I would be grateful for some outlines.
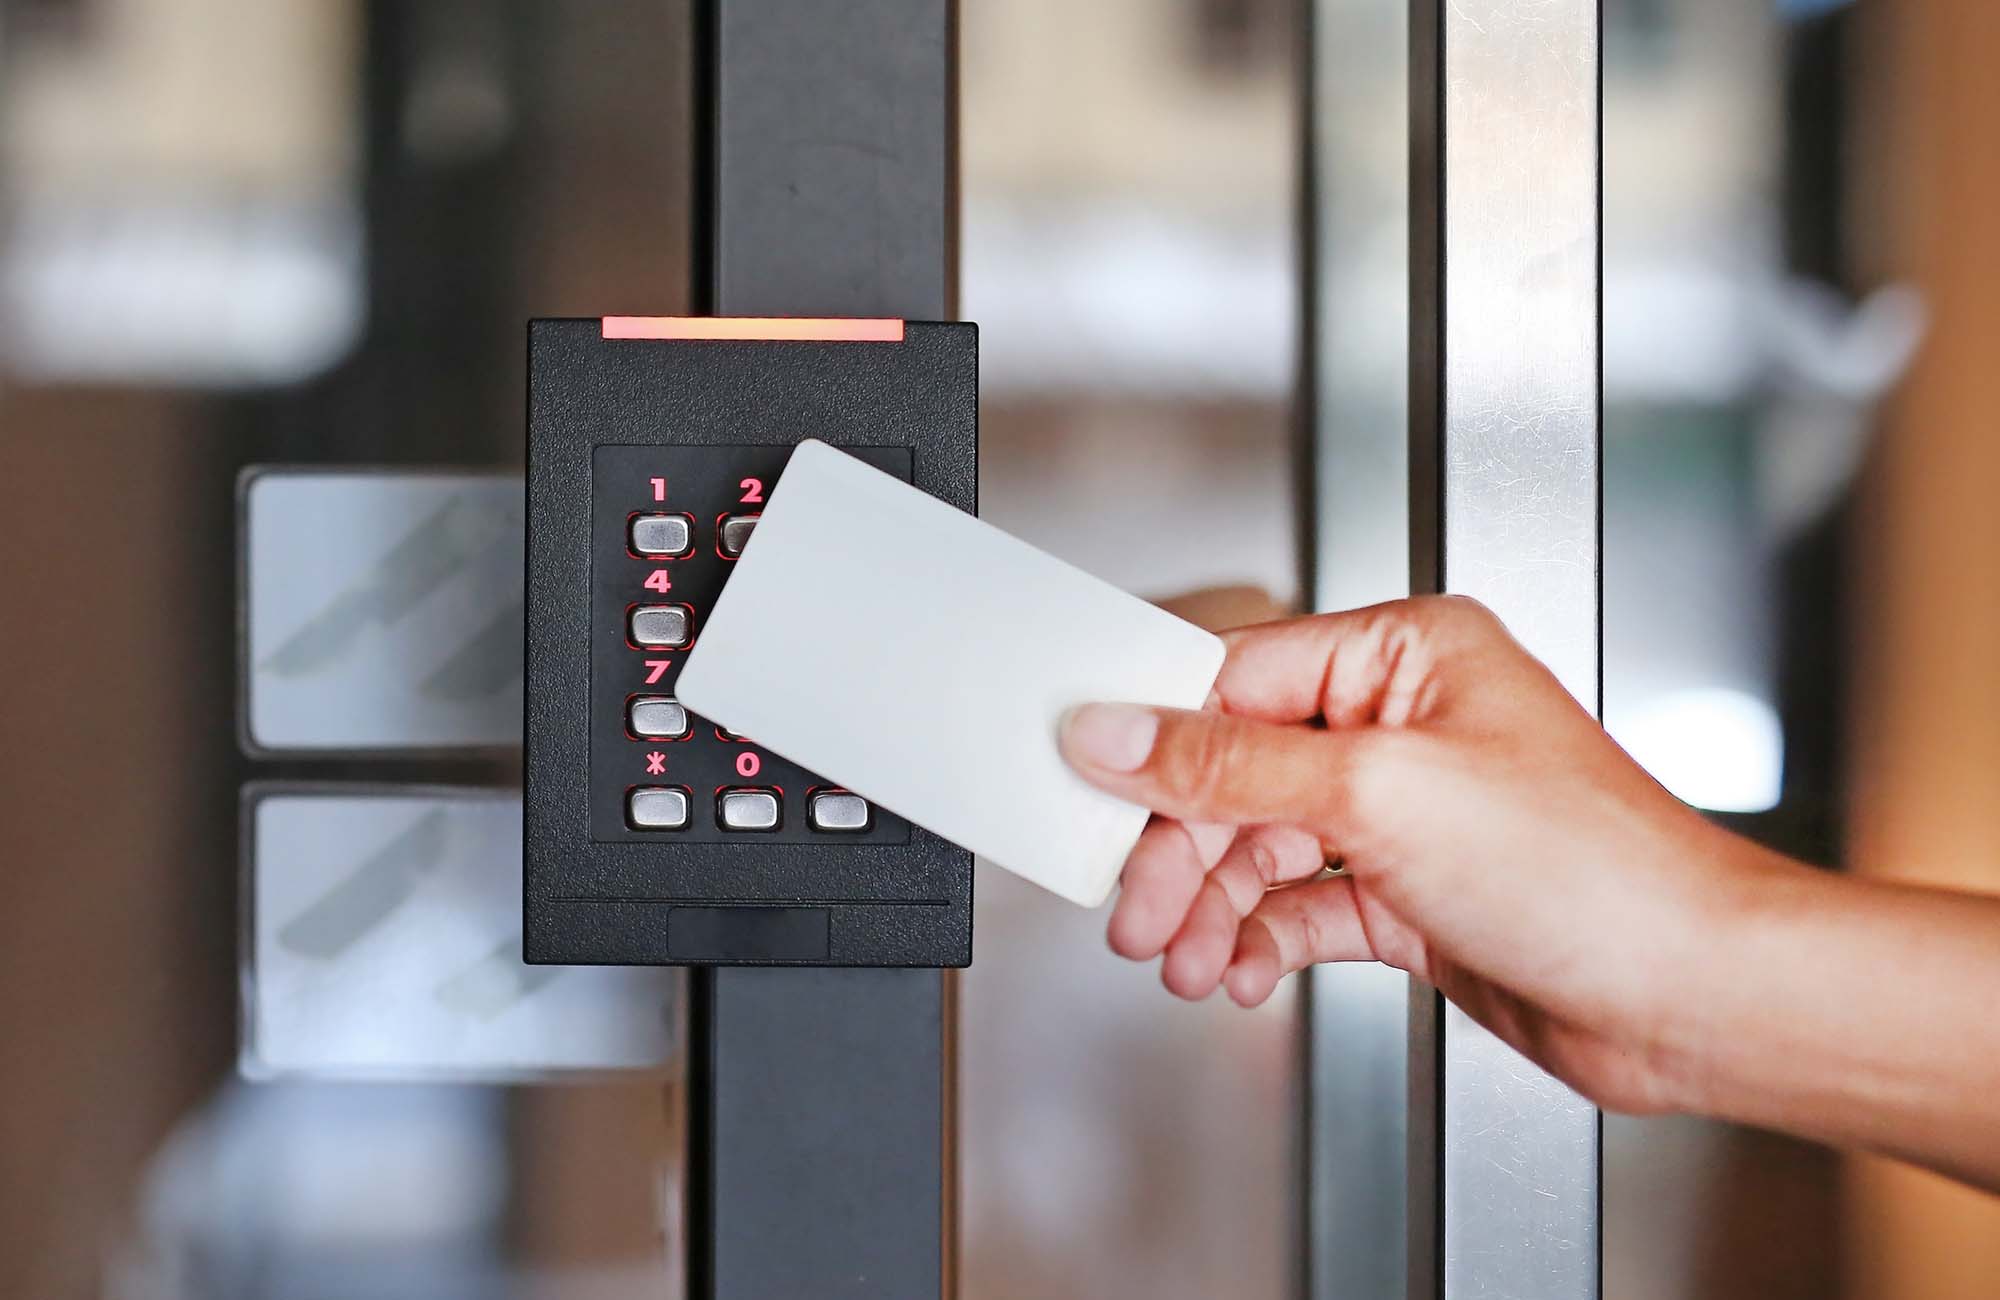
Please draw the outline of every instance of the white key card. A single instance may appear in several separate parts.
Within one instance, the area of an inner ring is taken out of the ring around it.
[[[1085,784],[1062,760],[1055,744],[1059,719],[1070,706],[1099,699],[1194,709],[1203,703],[1224,660],[1221,640],[823,443],[809,440],[796,449],[683,669],[675,693],[691,710],[1074,902],[1095,907],[1107,897],[1148,813]]]

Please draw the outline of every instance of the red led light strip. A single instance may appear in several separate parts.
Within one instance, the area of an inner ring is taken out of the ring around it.
[[[602,338],[696,341],[795,341],[902,342],[906,325],[902,319],[878,318],[726,317],[665,317],[609,316],[602,318]]]

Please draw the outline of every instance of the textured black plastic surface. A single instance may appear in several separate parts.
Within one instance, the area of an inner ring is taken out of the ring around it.
[[[525,954],[531,963],[963,966],[971,957],[971,855],[920,828],[883,817],[866,836],[813,835],[803,831],[804,800],[814,778],[786,765],[767,767],[743,785],[787,784],[784,834],[715,834],[710,769],[736,752],[699,719],[696,740],[659,744],[670,772],[653,780],[695,788],[697,835],[629,833],[616,810],[652,751],[622,734],[623,686],[592,677],[650,657],[626,646],[623,619],[627,604],[689,600],[699,631],[708,579],[727,571],[714,549],[714,485],[701,489],[700,511],[670,498],[662,508],[695,513],[697,550],[667,596],[639,585],[653,566],[604,541],[602,515],[640,509],[630,452],[605,453],[615,484],[593,473],[602,449],[658,447],[685,469],[689,447],[711,452],[728,483],[752,474],[743,466],[810,436],[846,448],[907,448],[913,483],[963,510],[976,509],[977,342],[972,324],[911,322],[901,343],[605,340],[597,319],[535,321],[530,326],[525,761]],[[620,564],[623,576],[596,587],[604,563]],[[829,581],[866,582],[868,574],[829,576]],[[813,939],[825,913],[823,952]],[[630,582],[630,598],[618,599],[617,582]]]

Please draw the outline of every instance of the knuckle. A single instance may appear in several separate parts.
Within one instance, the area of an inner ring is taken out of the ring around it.
[[[1233,785],[1236,772],[1244,760],[1244,742],[1241,727],[1217,716],[1208,715],[1188,720],[1176,729],[1175,743],[1169,746],[1170,771],[1165,774],[1170,787],[1193,804],[1205,807],[1227,797]]]
[[[1245,855],[1258,883],[1267,889],[1277,880],[1280,868],[1277,853],[1267,839],[1259,835],[1252,835],[1247,839]]]
[[[1287,965],[1296,969],[1318,962],[1327,950],[1327,941],[1323,921],[1316,908],[1306,907],[1299,910],[1299,929],[1302,948]]]
[[[1473,597],[1454,593],[1425,596],[1426,613],[1441,626],[1466,635],[1480,635],[1489,634],[1501,627],[1499,617],[1485,604]]]

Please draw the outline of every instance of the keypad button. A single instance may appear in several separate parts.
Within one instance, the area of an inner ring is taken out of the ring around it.
[[[681,830],[689,824],[691,803],[688,790],[681,787],[639,787],[630,791],[627,797],[627,822],[635,830]]]
[[[833,832],[856,832],[868,830],[871,820],[871,809],[866,800],[850,792],[838,790],[814,792],[809,801],[808,811],[810,824],[814,830]]]
[[[687,607],[679,605],[647,605],[632,608],[629,623],[630,639],[637,645],[653,648],[677,649],[690,645],[692,638],[692,618]]]
[[[768,831],[777,829],[780,823],[781,805],[778,793],[767,789],[739,788],[723,790],[719,803],[719,820],[725,829],[737,831]]]
[[[725,517],[721,522],[718,534],[721,554],[727,557],[734,558],[741,555],[750,538],[759,519],[759,515],[735,515]]]
[[[628,726],[631,733],[642,738],[679,739],[688,735],[691,729],[687,710],[672,697],[662,696],[640,696],[632,699],[628,708]]]
[[[666,514],[650,513],[633,516],[630,526],[630,547],[635,553],[646,556],[669,557],[685,556],[693,551],[693,521],[687,514]]]

